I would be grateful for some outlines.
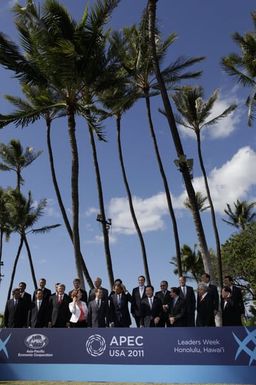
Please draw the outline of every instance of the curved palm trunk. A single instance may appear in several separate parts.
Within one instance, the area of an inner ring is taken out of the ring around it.
[[[1,228],[0,233],[0,283],[2,279],[2,273],[1,269],[2,265],[2,261],[3,245],[3,238],[4,232]]]
[[[33,264],[32,256],[28,241],[25,233],[24,236],[24,241],[28,255],[29,262],[32,276],[32,278],[34,285],[35,291],[37,288],[37,281],[36,279],[35,272]]]
[[[133,204],[132,197],[126,173],[123,157],[122,147],[121,140],[121,119],[119,115],[116,119],[117,133],[118,150],[120,163],[121,165],[122,174],[125,186],[127,193],[129,205],[130,210],[134,225],[136,229],[140,242],[141,248],[144,267],[145,275],[147,282],[148,285],[152,284],[151,283],[149,269],[148,265],[146,249],[143,236],[140,227],[138,223]]]
[[[100,172],[97,155],[97,151],[94,136],[93,130],[90,124],[88,124],[91,144],[92,148],[94,164],[97,184],[98,196],[99,205],[100,209],[102,229],[104,242],[105,254],[107,266],[108,275],[110,284],[110,287],[113,287],[114,281],[114,277],[112,263],[110,248],[109,243],[109,238],[108,229],[106,225],[106,217],[105,212],[103,192]]]
[[[50,166],[50,167],[52,179],[57,199],[67,231],[72,242],[73,244],[73,234],[72,230],[63,202],[58,184],[55,168],[52,148],[51,141],[51,122],[50,120],[46,120],[47,128],[47,143]],[[89,272],[87,268],[82,254],[80,250],[80,257],[82,265],[82,269],[86,280],[90,288],[94,288],[93,282],[90,276]]]
[[[17,264],[19,259],[23,244],[24,240],[23,236],[20,236],[20,242],[16,256],[14,262],[12,273],[10,281],[10,283],[8,291],[7,300],[11,298],[11,294],[13,285],[14,279],[16,272]]]
[[[74,251],[77,273],[80,280],[82,286],[84,287],[84,277],[82,271],[82,265],[80,249],[79,221],[79,190],[78,186],[79,182],[79,162],[77,144],[75,132],[75,123],[74,112],[70,106],[67,111],[68,121],[68,130],[71,149],[72,156],[71,177],[71,186],[72,208],[72,213],[73,227],[72,231],[73,237],[73,243]]]
[[[222,269],[221,248],[219,235],[217,226],[215,213],[214,206],[212,200],[208,182],[206,171],[204,165],[201,148],[201,143],[200,130],[196,131],[197,141],[198,153],[200,165],[204,179],[205,186],[209,203],[210,204],[211,214],[212,223],[215,237],[218,264],[218,268],[219,284],[221,288],[223,284]]]
[[[166,114],[178,158],[181,159],[185,158],[183,149],[176,124],[166,88],[160,71],[156,50],[155,39],[155,29],[156,7],[157,0],[148,0],[149,29],[149,38],[152,51],[152,59],[163,102]],[[196,200],[195,193],[191,180],[190,173],[186,161],[180,163],[180,168],[192,209],[192,213],[200,246],[202,254],[205,272],[206,272],[213,276],[212,266],[211,265],[209,252],[203,228],[199,211]]]
[[[177,223],[172,203],[171,195],[169,189],[168,183],[164,169],[160,153],[154,128],[151,114],[151,110],[150,99],[147,91],[145,91],[145,95],[147,111],[150,129],[151,134],[153,141],[156,156],[159,168],[160,173],[163,181],[169,212],[172,220],[174,237],[175,241],[176,254],[177,266],[179,276],[182,276],[182,268],[181,257],[179,237]]]

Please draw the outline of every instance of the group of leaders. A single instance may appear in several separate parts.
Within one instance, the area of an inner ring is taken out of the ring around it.
[[[54,294],[47,287],[45,278],[40,279],[38,288],[32,295],[26,292],[26,282],[21,282],[12,292],[12,298],[7,301],[4,314],[4,326],[8,328],[21,328],[26,327],[37,328],[52,327],[56,328],[73,327],[130,327],[132,323],[132,316],[137,327],[174,327],[215,326],[215,316],[219,313],[222,318],[222,326],[241,326],[245,311],[241,289],[233,284],[232,276],[225,276],[224,283],[220,297],[216,286],[211,284],[209,275],[204,273],[201,278],[202,282],[198,286],[196,295],[193,287],[187,285],[185,276],[179,277],[179,286],[168,289],[168,281],[161,281],[160,290],[154,293],[154,288],[150,285],[145,285],[145,276],[138,276],[138,286],[133,289],[131,294],[127,291],[121,279],[116,280],[110,293],[103,287],[101,278],[97,277],[94,283],[94,288],[90,290],[88,296],[86,291],[81,288],[79,279],[73,279],[73,289],[65,294],[65,285],[59,282],[55,286]]]

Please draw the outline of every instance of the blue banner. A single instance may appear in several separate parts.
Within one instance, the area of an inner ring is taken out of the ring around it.
[[[81,368],[76,370],[77,380],[92,381],[133,381],[179,382],[210,382],[210,374],[219,378],[219,382],[234,382],[234,375],[237,383],[250,383],[255,383],[256,373],[256,328],[226,327],[224,328],[145,328],[75,329],[1,329],[0,334],[0,380],[38,379],[57,380],[69,380],[68,370],[72,374],[72,367]],[[62,365],[62,375],[53,369]],[[99,378],[99,373],[102,369],[106,378]],[[37,378],[33,378],[33,370],[36,366]],[[147,378],[154,367],[154,375]],[[175,379],[169,378],[172,372],[172,378],[175,371]],[[187,378],[188,368],[191,377]],[[46,377],[46,366],[48,377]],[[62,378],[64,372],[66,377]]]

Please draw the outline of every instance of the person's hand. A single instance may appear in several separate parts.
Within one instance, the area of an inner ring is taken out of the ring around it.
[[[160,319],[160,317],[155,317],[154,319],[154,323],[157,324],[159,323]]]
[[[175,317],[169,317],[170,324],[173,325],[175,321]]]

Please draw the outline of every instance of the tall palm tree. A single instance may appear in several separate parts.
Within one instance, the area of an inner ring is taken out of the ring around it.
[[[207,244],[197,203],[194,189],[192,183],[188,160],[184,152],[175,120],[175,119],[168,95],[164,80],[160,70],[156,46],[156,42],[157,38],[156,33],[156,6],[157,0],[148,0],[148,7],[147,5],[149,20],[149,41],[154,69],[161,94],[167,119],[178,158],[177,161],[179,165],[179,169],[182,174],[186,189],[192,208],[192,213],[195,225],[203,260],[205,271],[209,273],[213,277],[213,270],[211,265],[210,256]]]
[[[48,226],[38,229],[33,229],[33,226],[37,223],[39,219],[43,214],[44,208],[46,207],[47,201],[44,199],[40,201],[36,207],[34,207],[34,201],[33,203],[31,192],[28,193],[28,198],[26,198],[16,189],[10,189],[7,193],[6,205],[9,215],[10,225],[13,231],[18,233],[20,237],[20,241],[17,253],[15,259],[10,282],[8,293],[8,298],[10,298],[11,292],[16,271],[17,265],[23,245],[24,243],[27,251],[33,282],[36,290],[37,286],[37,281],[33,264],[31,251],[28,243],[27,234],[32,231],[33,232],[46,232],[54,228],[59,226],[59,224],[55,225]]]
[[[243,35],[236,33],[233,34],[233,39],[240,49],[240,54],[233,53],[227,56],[222,59],[222,65],[225,70],[229,75],[234,77],[239,83],[246,87],[250,87],[251,90],[246,102],[248,109],[248,125],[251,127],[256,116],[256,12],[254,11],[251,15],[253,20],[254,30],[253,32],[248,32]]]
[[[16,183],[16,187],[19,192],[21,190],[21,186],[24,182],[22,175],[22,170],[31,164],[34,160],[38,158],[42,152],[42,151],[35,152],[31,147],[28,147],[24,150],[19,140],[12,139],[9,144],[6,145],[2,143],[0,145],[0,158],[3,160],[0,163],[0,170],[5,171],[12,171],[16,173],[17,182]]]
[[[55,0],[45,0],[42,16],[31,1],[27,1],[27,7],[16,6],[17,19],[16,24],[20,33],[22,45],[27,55],[21,54],[19,48],[2,35],[0,37],[0,63],[17,74],[15,75],[28,83],[51,88],[57,93],[60,100],[59,108],[65,111],[67,117],[69,138],[72,157],[71,173],[72,227],[74,252],[78,275],[83,285],[84,280],[81,265],[79,222],[79,196],[78,192],[79,164],[76,134],[76,125],[75,114],[83,112],[83,107],[79,104],[84,88],[93,83],[101,74],[102,67],[105,63],[103,52],[105,40],[103,32],[103,28],[111,12],[117,4],[119,0],[98,0],[90,12],[86,9],[81,21],[77,23],[71,18],[66,9]]]
[[[237,201],[233,203],[234,207],[233,209],[230,205],[231,204],[227,204],[227,208],[224,211],[228,217],[228,220],[224,219],[222,220],[225,222],[243,231],[246,227],[246,225],[254,221],[256,217],[256,212],[254,211],[253,211],[256,205],[256,202],[252,202],[250,203],[246,201],[241,201],[237,199]]]
[[[148,263],[146,247],[142,231],[139,224],[133,202],[132,193],[127,174],[123,152],[123,149],[121,135],[121,123],[122,117],[126,111],[130,109],[137,99],[137,94],[133,87],[130,87],[128,80],[121,70],[117,77],[119,76],[118,84],[101,92],[99,97],[105,108],[107,108],[111,115],[115,117],[116,125],[118,154],[121,168],[122,176],[127,195],[131,217],[132,217],[133,223],[139,239],[141,250],[145,276],[147,283],[150,285],[151,281]]]
[[[52,179],[57,199],[67,231],[72,243],[73,241],[73,234],[72,229],[63,201],[57,178],[55,167],[54,156],[52,147],[51,134],[52,122],[56,119],[63,116],[63,112],[59,108],[59,104],[58,95],[53,90],[25,84],[23,84],[22,89],[25,99],[18,97],[14,97],[6,94],[5,97],[10,103],[16,107],[15,111],[7,116],[0,116],[0,127],[4,127],[11,123],[15,123],[16,126],[24,127],[35,122],[42,117],[45,121],[46,125],[47,141],[48,155]],[[81,268],[87,281],[89,286],[93,288],[93,283],[81,252]]]
[[[148,32],[148,13],[144,11],[140,24],[137,26],[128,27],[124,28],[122,32],[113,32],[111,39],[111,50],[117,57],[121,65],[127,76],[127,80],[134,92],[135,98],[144,98],[145,102],[150,132],[152,138],[155,154],[165,191],[167,203],[172,222],[179,270],[179,274],[182,276],[180,256],[180,249],[178,228],[174,211],[169,187],[160,152],[158,145],[157,138],[152,118],[150,97],[156,96],[160,93],[153,66],[149,43]],[[169,88],[177,87],[178,82],[184,79],[193,78],[199,76],[201,72],[185,72],[186,68],[202,60],[202,57],[192,58],[187,58],[179,57],[175,62],[168,65],[161,72]],[[172,33],[164,42],[158,37],[156,48],[159,62],[161,63],[165,57],[167,50],[176,38],[176,34]]]
[[[205,127],[214,125],[234,111],[237,105],[233,104],[227,108],[220,114],[213,118],[210,117],[215,103],[218,98],[218,91],[214,92],[207,101],[203,101],[203,97],[204,95],[202,87],[183,87],[180,91],[176,92],[173,98],[177,109],[181,116],[176,118],[177,122],[187,128],[192,129],[196,136],[197,142],[197,149],[201,171],[203,175],[206,192],[210,207],[211,213],[212,224],[214,232],[216,245],[216,249],[218,261],[218,267],[219,279],[220,285],[223,281],[222,276],[221,247],[215,212],[214,206],[211,195],[206,171],[203,159],[201,144],[201,133],[203,128]]]

